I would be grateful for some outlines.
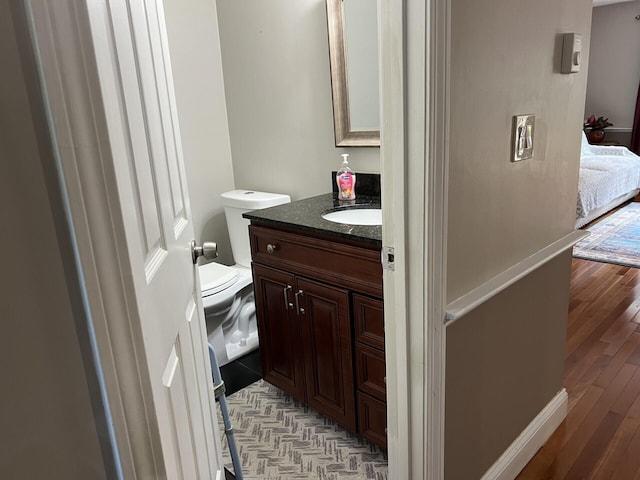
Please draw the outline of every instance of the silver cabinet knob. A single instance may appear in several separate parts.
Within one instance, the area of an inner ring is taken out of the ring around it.
[[[268,254],[273,254],[277,249],[277,245],[273,244],[267,244],[267,245],[266,249]]]
[[[190,245],[191,247],[192,260],[195,265],[199,257],[203,257],[206,259],[215,259],[218,255],[217,248],[217,244],[214,242],[203,242],[202,246],[197,245],[195,240],[192,240]]]

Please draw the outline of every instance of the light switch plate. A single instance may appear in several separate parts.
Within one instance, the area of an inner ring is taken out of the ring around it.
[[[581,63],[582,35],[577,33],[565,33],[563,36],[563,45],[561,65],[561,73],[569,74],[579,72]]]
[[[513,117],[513,150],[512,161],[515,162],[532,158],[534,154],[535,128],[535,115],[531,114],[525,115],[517,115]]]

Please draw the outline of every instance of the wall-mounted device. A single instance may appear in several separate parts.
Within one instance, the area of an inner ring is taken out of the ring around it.
[[[535,115],[530,114],[528,115],[518,115],[513,117],[513,152],[512,161],[515,162],[532,158],[534,154]]]
[[[561,68],[561,73],[574,73],[579,72],[581,61],[582,35],[577,33],[565,33],[563,36],[563,46]]]

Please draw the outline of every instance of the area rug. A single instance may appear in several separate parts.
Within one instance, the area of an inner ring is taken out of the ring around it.
[[[227,397],[233,429],[241,459],[244,478],[248,480],[328,480],[349,479],[386,480],[388,476],[386,452],[343,428],[334,422],[309,408],[262,380],[261,380]],[[233,471],[226,441],[223,446],[223,456],[228,470]]]
[[[573,256],[577,258],[640,268],[640,202],[633,202],[588,228],[590,235],[576,244],[573,250]]]

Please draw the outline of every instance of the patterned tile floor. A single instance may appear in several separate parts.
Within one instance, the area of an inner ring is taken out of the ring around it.
[[[344,428],[264,381],[260,380],[226,398],[242,464],[243,473],[245,480],[387,480],[388,474],[386,452]],[[231,464],[226,445],[222,450],[226,465]]]
[[[222,377],[225,383],[225,388],[226,396],[229,396],[259,380],[262,378],[262,372],[260,356],[260,351],[258,349],[223,366],[220,369]],[[225,476],[226,480],[235,480],[235,476],[227,469],[225,469]]]
[[[236,438],[243,465],[243,475],[246,480],[336,480],[345,478],[353,480],[387,480],[387,453],[291,398],[283,392],[261,380],[262,375],[259,350],[220,368],[226,387],[226,394]],[[231,465],[225,441],[224,454],[227,465]],[[227,480],[236,478],[227,470]]]

